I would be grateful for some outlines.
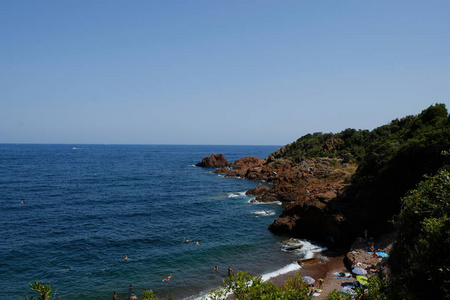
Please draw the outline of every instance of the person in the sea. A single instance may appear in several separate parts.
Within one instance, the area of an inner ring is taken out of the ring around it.
[[[197,245],[199,245],[199,241],[198,240],[194,243]]]
[[[213,271],[217,273],[218,271],[218,266],[215,266],[213,270]]]
[[[190,241],[190,239],[188,238],[186,238],[186,243],[189,243]]]
[[[163,282],[166,281],[170,281],[171,277],[172,277],[172,273],[169,273],[171,274],[162,280]]]
[[[117,300],[118,298],[117,297],[117,293],[115,292],[114,291],[113,300]]]
[[[228,275],[231,276],[233,275],[233,270],[229,265],[228,270]]]
[[[128,289],[130,290],[128,291],[132,291],[133,287],[132,284],[130,284]]]
[[[126,254],[124,257],[125,262],[126,261],[128,260],[128,256]]]

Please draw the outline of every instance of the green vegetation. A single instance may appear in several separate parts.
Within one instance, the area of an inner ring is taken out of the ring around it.
[[[359,205],[363,205],[368,209],[384,213],[386,221],[399,212],[401,203],[400,199],[409,190],[413,189],[425,174],[434,174],[443,166],[449,164],[449,158],[441,155],[441,151],[450,149],[450,119],[444,104],[437,104],[430,107],[417,116],[411,116],[398,120],[393,120],[391,124],[374,129],[371,133],[372,139],[365,149],[365,156],[361,159],[359,167],[352,181],[352,188],[354,195],[359,194],[355,199]]]
[[[142,300],[156,300],[158,299],[154,294],[152,290],[144,290],[142,294]]]
[[[46,284],[42,284],[42,281],[37,282],[35,279],[34,283],[30,283],[30,287],[32,291],[34,291],[38,292],[40,296],[37,300],[50,300],[51,298],[50,293],[53,286],[53,284],[50,285]],[[26,296],[25,300],[35,300],[35,298],[33,297],[29,298]]]
[[[268,300],[278,300],[311,299],[308,295],[308,288],[306,283],[301,278],[298,273],[294,278],[289,278],[284,284],[284,288],[277,287],[273,282],[262,282],[261,276],[255,277],[246,272],[240,271],[238,273],[228,278],[223,280],[222,288],[210,291],[209,298],[213,300],[223,300],[227,299],[227,296],[230,292],[234,294],[236,300],[255,300],[259,299]]]
[[[437,104],[429,107],[416,116],[407,116],[401,119],[396,119],[371,131],[363,130],[347,129],[339,133],[320,133],[308,134],[275,152],[271,156],[274,160],[283,158],[298,163],[308,158],[319,157],[339,158],[345,161],[354,161],[360,165],[351,180],[352,186],[347,192],[354,206],[372,212],[372,219],[357,220],[362,227],[367,228],[374,234],[384,232],[389,229],[389,220],[400,211],[401,198],[409,190],[413,189],[425,174],[434,174],[443,166],[449,164],[450,158],[440,154],[450,149],[450,117],[444,104]],[[362,228],[355,228],[356,232],[361,232]]]
[[[450,172],[443,168],[434,177],[429,177],[418,185],[416,189],[410,192],[403,199],[403,207],[398,222],[398,229],[395,243],[390,258],[393,291],[398,299],[450,299]]]

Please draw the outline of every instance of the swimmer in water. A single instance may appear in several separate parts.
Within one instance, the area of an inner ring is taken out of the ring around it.
[[[126,254],[124,257],[125,262],[126,261],[128,260],[128,256]]]
[[[170,273],[170,275],[166,277],[166,278],[162,280],[163,282],[166,281],[170,281],[171,277],[172,277],[172,273]]]
[[[218,266],[215,266],[213,270],[213,271],[217,273],[218,271]]]

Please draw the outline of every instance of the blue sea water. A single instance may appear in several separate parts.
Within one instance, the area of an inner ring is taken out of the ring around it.
[[[245,270],[254,275],[268,276],[294,268],[295,260],[308,253],[298,251],[293,253],[282,251],[284,238],[271,234],[266,228],[283,211],[280,204],[251,204],[244,192],[257,186],[259,182],[221,176],[208,169],[193,166],[202,159],[214,153],[223,153],[230,162],[245,156],[267,157],[278,146],[191,146],[159,145],[24,145],[0,144],[0,299],[15,300],[34,295],[28,284],[36,280],[54,284],[52,292],[56,299],[111,299],[115,290],[121,300],[130,296],[129,285],[133,285],[133,293],[139,297],[143,290],[150,289],[162,298],[169,294],[178,299],[196,299],[212,288],[218,287],[226,276],[228,265],[235,270]],[[171,272],[173,276],[170,281],[162,282]],[[219,273],[212,272],[215,265],[219,266]],[[200,242],[185,242],[186,238]]]

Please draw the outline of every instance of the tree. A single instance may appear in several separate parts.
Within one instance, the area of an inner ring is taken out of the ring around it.
[[[394,290],[399,298],[416,299],[450,299],[450,172],[443,167],[434,177],[427,177],[425,181],[420,182],[415,190],[411,191],[403,200],[403,207],[397,223],[398,227],[397,235],[389,261],[391,266]]]

